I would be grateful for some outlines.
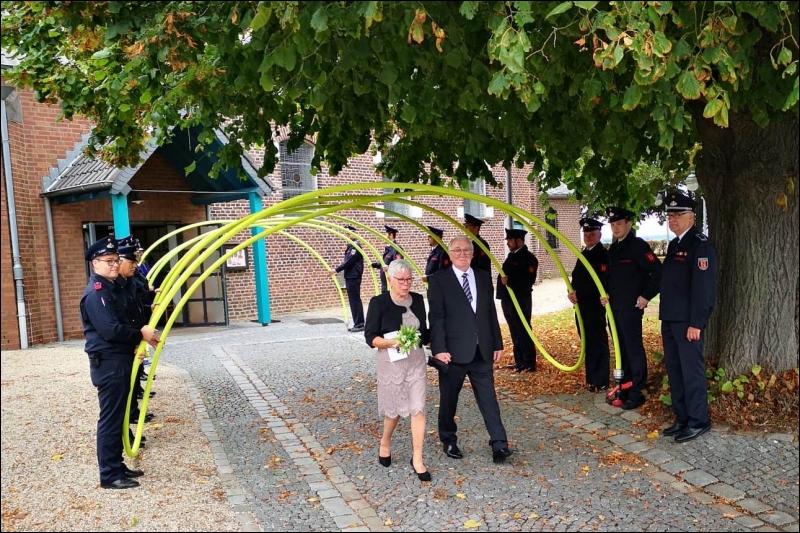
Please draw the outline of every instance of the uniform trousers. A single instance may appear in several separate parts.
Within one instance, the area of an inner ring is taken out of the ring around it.
[[[125,412],[130,386],[133,358],[129,356],[125,359],[120,356],[102,357],[98,368],[90,368],[90,372],[92,384],[97,388],[100,411],[97,426],[97,454],[101,484],[111,483],[124,477],[125,468],[122,457],[123,451],[122,432]]]
[[[696,429],[706,427],[710,423],[707,398],[707,383],[705,363],[703,356],[704,335],[702,331],[699,341],[688,341],[686,337],[689,324],[685,322],[663,321],[662,326],[662,335],[664,350],[664,360],[668,376],[671,394],[671,401],[677,424],[686,424],[689,428]]]

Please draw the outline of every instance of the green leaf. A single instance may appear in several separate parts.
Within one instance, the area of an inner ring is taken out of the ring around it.
[[[746,376],[742,375],[740,375],[737,379],[742,383],[750,383],[750,381]]]
[[[103,70],[99,70],[94,72],[94,77],[96,81],[100,81],[104,79],[107,75],[107,71]]]
[[[488,93],[494,95],[500,95],[509,87],[510,83],[509,79],[505,75],[502,71],[499,71],[494,74],[490,83],[488,87]]]
[[[112,55],[112,51],[110,49],[106,48],[104,49],[94,53],[91,57],[91,59],[101,59],[106,58]]]
[[[459,11],[467,20],[472,20],[477,12],[479,2],[475,1],[465,1],[461,3]]]
[[[269,20],[272,12],[272,8],[265,4],[260,5],[258,11],[256,15],[253,19],[250,25],[250,29],[255,32],[264,26]]]
[[[140,96],[139,100],[141,104],[145,104],[151,101],[152,97],[151,91],[147,90]]]
[[[309,102],[312,106],[318,108],[324,105],[328,99],[329,95],[325,90],[318,86],[312,88],[310,93]]]
[[[585,10],[589,10],[595,7],[599,2],[595,1],[574,1],[574,5]]]
[[[398,72],[393,62],[386,62],[382,67],[379,76],[379,80],[387,86],[391,86],[396,81],[398,76]]]
[[[760,366],[761,365],[754,365],[751,370],[751,371],[754,376],[759,376],[760,373],[762,369]]]
[[[720,388],[721,392],[727,393],[731,392],[733,389],[733,384],[729,381],[724,382]]]
[[[274,79],[269,71],[263,71],[260,77],[259,83],[262,88],[265,92],[271,92],[274,87]]]
[[[655,32],[652,49],[654,54],[660,57],[669,53],[672,49],[672,43],[666,36],[663,32],[658,31]]]
[[[705,107],[702,115],[706,118],[711,118],[717,115],[723,107],[723,103],[721,99],[715,99],[708,102]]]
[[[622,62],[624,54],[624,50],[623,50],[622,46],[615,46],[613,52],[614,65],[618,65]]]
[[[313,29],[319,33],[326,31],[328,27],[327,23],[328,19],[327,15],[325,11],[325,6],[323,5],[315,11],[311,19],[310,24]]]
[[[295,50],[293,47],[284,45],[277,48],[273,55],[275,64],[282,67],[291,72],[295,68],[296,60]]]
[[[777,61],[778,65],[788,65],[792,60],[792,54],[788,47],[783,46],[778,56]]]
[[[703,86],[701,84],[690,71],[687,70],[682,72],[677,81],[676,88],[681,95],[686,99],[693,100],[700,98]]]
[[[721,127],[729,127],[729,116],[728,107],[723,100],[723,105],[719,113],[714,116],[714,123]]]
[[[572,1],[566,1],[558,5],[553,9],[546,15],[546,19],[559,14],[563,13],[567,11],[574,6]]]
[[[629,86],[624,95],[623,102],[623,110],[630,111],[636,108],[640,102],[642,97],[642,93],[641,88],[636,84],[634,83],[630,86]]]
[[[449,67],[457,68],[461,66],[461,55],[460,51],[456,49],[453,49],[445,55],[445,62]]]
[[[185,173],[187,176],[193,172],[195,170],[197,163],[198,162],[194,161],[191,164],[184,168]]]
[[[402,118],[405,122],[412,123],[415,121],[417,114],[416,109],[412,106],[408,104],[405,104],[401,114]]]

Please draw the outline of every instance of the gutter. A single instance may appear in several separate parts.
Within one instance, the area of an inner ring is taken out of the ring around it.
[[[13,277],[15,282],[18,324],[21,349],[28,349],[28,330],[24,295],[23,270],[20,254],[15,198],[12,172],[7,119],[6,98],[12,94],[14,90],[9,87],[3,87],[2,110],[0,121],[2,125],[2,146],[8,214],[12,249]]]

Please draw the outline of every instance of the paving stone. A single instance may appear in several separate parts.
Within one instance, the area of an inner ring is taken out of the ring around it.
[[[653,449],[648,451],[641,454],[641,457],[650,462],[654,464],[659,465],[665,463],[674,459],[674,456],[662,450],[658,449]]]
[[[727,517],[731,518],[736,517],[743,516],[741,512],[731,506],[726,504],[717,503],[710,506],[712,508],[724,515],[728,515]]]
[[[762,521],[747,515],[742,515],[734,518],[735,522],[745,527],[752,529],[764,525]]]
[[[774,512],[768,512],[758,515],[759,518],[764,521],[775,526],[781,527],[792,523],[797,522],[797,518],[783,512],[776,511]]]
[[[640,453],[650,449],[650,446],[645,442],[634,442],[623,446],[624,449],[630,452],[635,453]]]
[[[753,514],[758,514],[773,510],[771,506],[767,505],[759,500],[752,498],[745,498],[736,503],[741,507],[747,511]]]
[[[719,481],[717,478],[706,472],[701,470],[692,470],[680,474],[684,481],[698,487],[703,487]]]
[[[719,497],[731,501],[738,501],[745,497],[745,492],[723,483],[707,485],[706,490]]]
[[[630,435],[622,433],[624,434],[619,434],[608,438],[608,440],[616,444],[621,446],[635,442],[636,442],[636,439]]]
[[[687,471],[693,469],[692,465],[684,461],[680,460],[674,460],[660,465],[660,468],[672,474],[676,474]]]
[[[670,484],[670,488],[679,492],[686,494],[696,491],[696,487],[683,482],[678,481]]]
[[[700,503],[706,505],[712,504],[712,503],[716,502],[716,499],[708,494],[700,491],[696,491],[689,494],[689,496],[696,500]]]

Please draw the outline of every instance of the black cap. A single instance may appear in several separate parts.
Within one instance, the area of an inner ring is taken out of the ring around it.
[[[345,225],[344,228],[349,230],[352,231],[357,231],[356,227],[355,227],[351,225]]]
[[[684,194],[678,191],[676,191],[668,194],[665,200],[665,209],[669,212],[678,212],[691,211],[696,207],[696,202]]]
[[[100,239],[88,247],[88,248],[85,252],[85,260],[90,261],[97,257],[110,254],[117,254],[117,242],[111,235]]]
[[[133,261],[137,261],[136,257],[137,247],[132,245],[123,246],[118,248],[118,253],[121,258]]]
[[[528,231],[521,229],[505,229],[506,236],[506,240],[511,239],[524,239]]]
[[[467,225],[475,225],[479,227],[483,225],[484,221],[475,217],[474,216],[469,214],[465,214],[464,218],[465,220],[464,224]]]
[[[610,222],[615,222],[621,220],[625,220],[634,221],[635,213],[629,210],[623,208],[617,207],[606,207],[606,213],[608,217]]]
[[[395,235],[397,235],[398,231],[396,228],[386,225],[384,225],[385,231],[387,233],[391,233]]]
[[[585,233],[589,231],[601,230],[603,223],[595,219],[585,217],[580,219],[579,224]]]
[[[444,230],[442,229],[431,226],[427,226],[428,229],[434,234],[441,238],[443,236]]]

